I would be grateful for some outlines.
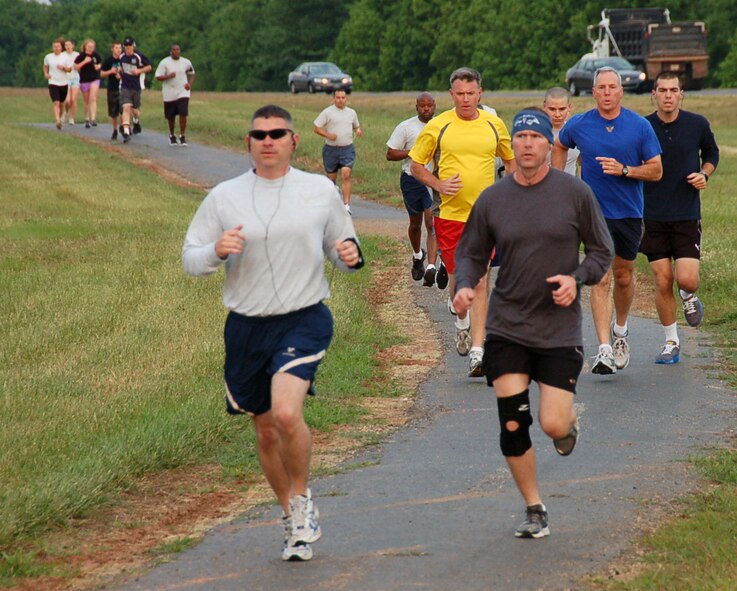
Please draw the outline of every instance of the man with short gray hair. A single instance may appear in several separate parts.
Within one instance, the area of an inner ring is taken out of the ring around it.
[[[619,72],[606,66],[596,71],[592,93],[597,106],[589,111],[573,116],[561,130],[553,151],[552,162],[555,167],[563,170],[569,148],[578,148],[581,153],[581,177],[592,189],[601,207],[615,247],[615,256],[610,270],[592,290],[591,303],[593,317],[599,342],[599,350],[593,361],[591,373],[605,375],[612,374],[627,367],[630,359],[627,319],[634,295],[634,264],[642,235],[644,202],[643,181],[658,181],[662,175],[661,150],[660,144],[649,122],[636,113],[621,106],[624,93]],[[610,294],[612,282],[615,315],[612,322],[612,303]]]

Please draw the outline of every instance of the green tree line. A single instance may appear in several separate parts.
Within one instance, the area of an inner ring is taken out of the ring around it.
[[[286,89],[286,75],[302,61],[331,60],[353,76],[356,89],[382,91],[446,88],[449,72],[461,65],[473,66],[483,73],[486,88],[522,89],[539,88],[562,83],[566,69],[591,48],[586,37],[586,25],[598,23],[603,7],[645,7],[653,2],[625,0],[616,3],[587,0],[531,0],[523,3],[500,0],[471,0],[461,3],[450,0],[171,0],[53,0],[47,3],[25,0],[0,0],[0,86],[43,86],[42,61],[54,37],[74,38],[78,50],[84,38],[96,39],[99,53],[106,54],[111,41],[133,35],[140,49],[155,63],[167,55],[170,43],[180,43],[183,54],[195,63],[198,89],[221,91],[262,91]],[[737,86],[737,3],[732,0],[667,0],[656,3],[670,10],[672,20],[702,20],[707,24],[710,71],[708,86]]]

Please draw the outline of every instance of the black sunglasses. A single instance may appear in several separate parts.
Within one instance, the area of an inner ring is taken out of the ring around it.
[[[255,140],[260,141],[265,140],[267,136],[274,140],[277,140],[284,137],[289,133],[293,133],[293,130],[284,128],[279,128],[266,131],[262,130],[250,130],[248,133],[249,137]]]

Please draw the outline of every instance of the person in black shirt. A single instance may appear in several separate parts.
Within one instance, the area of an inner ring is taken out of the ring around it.
[[[128,142],[132,133],[141,133],[141,128],[139,118],[140,114],[142,83],[142,75],[151,71],[152,67],[151,63],[145,55],[137,50],[135,40],[131,37],[126,37],[123,43],[124,52],[120,59],[121,64],[120,101],[122,109],[122,131],[124,143]]]
[[[662,148],[663,176],[659,182],[646,182],[644,186],[644,218],[645,230],[640,249],[647,257],[654,274],[656,307],[664,329],[666,343],[654,362],[661,364],[676,364],[680,358],[680,342],[677,331],[675,298],[673,291],[674,278],[678,284],[686,321],[692,327],[698,326],[703,318],[703,304],[695,294],[700,282],[699,272],[701,248],[701,232],[700,191],[704,190],[719,161],[719,150],[708,121],[703,116],[680,109],[680,104],[683,98],[683,89],[676,73],[665,71],[656,76],[652,94],[658,110],[646,117],[654,129]]]
[[[121,66],[120,59],[122,52],[122,45],[120,41],[114,41],[111,45],[111,53],[102,64],[101,77],[107,79],[107,106],[108,114],[111,119],[113,132],[111,138],[114,142],[118,136],[118,119],[121,111],[119,98],[120,92]]]
[[[85,123],[85,127],[97,126],[97,100],[100,84],[100,72],[102,65],[102,60],[100,55],[96,51],[96,42],[91,39],[86,39],[83,44],[81,53],[75,59],[75,69],[79,72],[80,86],[84,101]]]

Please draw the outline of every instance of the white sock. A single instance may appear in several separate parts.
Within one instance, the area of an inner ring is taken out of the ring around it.
[[[613,354],[613,352],[612,348],[610,344],[600,344],[599,347],[599,354],[610,353],[608,354]]]
[[[421,259],[422,257],[422,251],[418,252],[414,252],[413,254],[413,257],[416,259]]]
[[[687,300],[694,296],[694,293],[687,292],[681,289],[679,289],[681,299],[683,300]]]
[[[429,263],[426,267],[426,269],[435,269],[435,265],[431,263]]]
[[[484,350],[483,347],[476,346],[472,346],[470,350],[470,353],[476,352],[481,353],[483,354]]]
[[[667,326],[663,324],[663,328],[665,333],[665,341],[673,341],[677,344],[679,344],[679,339],[677,329],[677,323],[675,322],[672,324]]]
[[[614,335],[617,337],[625,337],[627,334],[627,324],[626,322],[624,326],[620,326],[615,322],[613,328]]]
[[[460,330],[465,329],[469,329],[470,327],[470,314],[467,313],[465,318],[461,319],[460,317],[457,317],[455,324],[456,328]]]

